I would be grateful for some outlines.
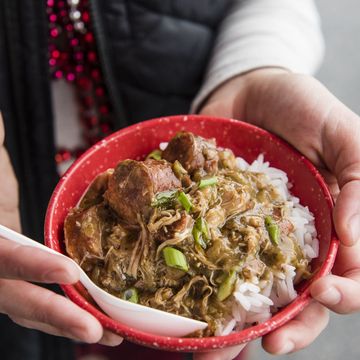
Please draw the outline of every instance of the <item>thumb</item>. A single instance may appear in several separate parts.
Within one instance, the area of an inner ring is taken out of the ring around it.
[[[340,192],[334,210],[334,222],[337,233],[342,243],[348,246],[354,245],[360,238],[360,147],[359,138],[360,140],[360,118],[342,104],[329,114],[323,133],[323,153],[325,162],[335,175],[339,184]]]

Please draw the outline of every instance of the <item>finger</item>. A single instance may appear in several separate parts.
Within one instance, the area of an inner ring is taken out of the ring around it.
[[[329,319],[329,314],[327,309],[319,303],[313,302],[296,317],[280,328],[269,334],[263,338],[262,343],[265,350],[273,354],[284,354],[302,349],[312,343],[320,333],[324,330],[328,323]]]
[[[342,188],[337,200],[334,211],[334,222],[339,239],[344,245],[351,246],[355,244],[360,239],[360,201],[357,200],[360,199],[360,172],[359,174],[359,179],[348,182]],[[360,168],[360,162],[359,164],[359,170]]]
[[[103,330],[101,324],[91,315],[64,297],[56,294],[48,290],[32,284],[17,280],[0,280],[0,312],[7,314],[11,317],[17,319],[22,319],[39,323],[47,324],[65,334],[70,334],[72,338],[79,339],[85,342],[92,343],[98,342],[103,337]]]
[[[360,310],[360,270],[347,273],[344,277],[332,275],[322,278],[313,283],[310,290],[312,296],[318,301],[333,311],[338,313],[345,314],[352,313]]]
[[[74,335],[70,332],[62,330],[48,324],[43,323],[35,321],[28,320],[23,318],[21,318],[14,316],[8,316],[10,317],[12,321],[21,326],[24,327],[41,331],[51,335],[65,337],[80,341],[82,339],[75,338]]]
[[[235,358],[243,349],[247,344],[245,343],[246,344],[236,345],[238,346],[228,347],[223,349],[215,350],[210,352],[202,353],[196,353],[193,355],[193,359],[196,360],[231,360]]]
[[[103,336],[99,342],[99,343],[103,345],[115,347],[121,344],[123,340],[123,338],[116,334],[110,331],[106,330],[104,330]]]
[[[29,281],[49,283],[54,283],[69,284],[77,282],[79,279],[79,272],[77,268],[70,259],[48,253],[39,249],[34,249],[33,247],[17,245],[3,239],[0,239],[0,278],[13,279],[20,279]]]

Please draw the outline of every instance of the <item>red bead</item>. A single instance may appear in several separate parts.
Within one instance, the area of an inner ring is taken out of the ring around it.
[[[82,20],[85,22],[89,22],[90,20],[90,15],[88,11],[84,11],[82,14]]]
[[[78,86],[84,90],[90,90],[92,84],[91,83],[90,79],[89,79],[85,77],[81,77],[77,82]]]
[[[101,129],[104,134],[109,134],[111,130],[109,124],[105,123],[101,124],[100,127]]]
[[[67,24],[65,28],[66,28],[66,32],[67,30],[70,34],[74,29],[74,28],[72,24]]]
[[[90,32],[88,32],[84,37],[85,41],[89,43],[95,42],[94,41],[94,37],[92,33]]]
[[[101,114],[105,115],[109,113],[109,109],[107,105],[103,105],[99,107],[99,110]]]
[[[68,13],[67,10],[61,10],[59,13],[61,19],[59,19],[63,21],[68,17]]]
[[[93,97],[89,96],[86,96],[82,98],[82,103],[83,101],[84,106],[89,107],[93,106],[94,105],[94,101]]]
[[[57,28],[54,28],[50,30],[50,33],[51,37],[55,38],[56,37],[59,35],[59,32]]]
[[[90,62],[96,62],[97,60],[97,56],[95,52],[94,51],[90,51],[89,53],[88,51],[87,57]]]
[[[97,69],[93,69],[91,72],[91,77],[96,81],[97,81],[101,79],[101,74],[99,70]]]
[[[76,38],[74,38],[70,40],[70,44],[73,48],[74,47],[79,45],[79,40]]]
[[[65,6],[65,2],[63,1],[59,1],[58,0],[57,5],[59,8],[63,8]]]
[[[56,59],[60,57],[60,52],[58,50],[54,50],[53,52],[52,50],[51,56]]]
[[[105,94],[105,89],[102,87],[97,87],[95,91],[96,96],[101,97],[103,97]]]

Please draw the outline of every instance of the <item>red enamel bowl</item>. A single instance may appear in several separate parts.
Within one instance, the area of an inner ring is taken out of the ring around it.
[[[120,335],[130,341],[150,347],[174,351],[184,351],[188,352],[201,351],[230,346],[247,342],[264,335],[284,324],[304,309],[310,301],[309,285],[312,281],[329,273],[333,265],[339,244],[335,234],[332,222],[333,201],[324,180],[312,164],[303,156],[282,140],[266,131],[248,124],[235,120],[192,115],[160,118],[140,123],[116,132],[92,147],[77,160],[62,178],[56,188],[50,201],[46,216],[45,233],[46,245],[64,254],[63,239],[63,224],[68,211],[75,206],[86,188],[96,175],[114,166],[120,161],[126,159],[141,159],[152,150],[158,147],[161,142],[168,141],[179,131],[186,130],[207,138],[215,138],[220,146],[232,149],[236,155],[244,158],[250,163],[262,152],[271,165],[286,172],[293,186],[291,190],[294,195],[300,198],[301,203],[308,206],[310,210],[315,216],[315,223],[320,243],[320,255],[312,264],[312,268],[315,273],[314,277],[297,288],[298,292],[297,298],[267,321],[259,325],[229,335],[204,338],[181,338],[158,336],[131,328],[108,317],[93,303],[80,283],[74,286],[64,285],[63,290],[70,299],[96,317],[104,327]]]

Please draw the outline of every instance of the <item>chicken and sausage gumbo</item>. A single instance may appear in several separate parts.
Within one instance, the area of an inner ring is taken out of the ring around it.
[[[222,322],[231,315],[232,294],[237,280],[267,279],[272,271],[280,270],[283,264],[290,264],[296,268],[297,280],[309,276],[309,264],[293,234],[294,227],[287,217],[286,208],[277,191],[267,180],[265,174],[239,170],[232,150],[217,147],[214,139],[207,140],[188,132],[180,132],[172,139],[164,151],[154,150],[144,161],[126,160],[98,176],[88,189],[77,207],[71,210],[64,224],[66,248],[69,255],[76,260],[96,284],[113,295],[136,303],[207,322],[209,327],[195,336],[211,336]]]

